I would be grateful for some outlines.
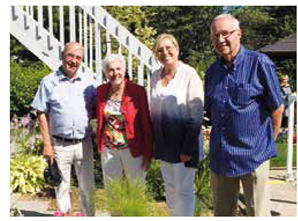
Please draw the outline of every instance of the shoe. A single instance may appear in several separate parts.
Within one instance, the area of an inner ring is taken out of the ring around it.
[[[85,217],[85,214],[81,212],[76,212],[73,214],[77,217]]]
[[[64,215],[63,212],[59,211],[55,211],[53,214],[54,217],[62,217]]]

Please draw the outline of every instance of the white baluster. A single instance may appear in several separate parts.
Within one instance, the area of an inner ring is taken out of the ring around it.
[[[138,75],[138,81],[137,81],[139,85],[143,86],[144,84],[144,66],[142,61],[138,59],[138,65],[137,69]]]
[[[107,54],[111,54],[111,44],[110,35],[107,31],[106,34],[106,44]]]
[[[29,8],[29,6],[25,6],[25,10],[28,15],[30,15]]]
[[[133,80],[132,67],[132,54],[131,50],[128,49],[128,63],[127,68],[130,81],[131,80]]]
[[[30,14],[33,19],[34,17],[34,13],[33,6],[29,6],[29,14]]]
[[[94,71],[93,70],[93,32],[92,21],[90,17],[89,19],[89,66],[90,70]]]
[[[75,7],[73,6],[69,6],[69,13],[70,29],[70,41],[76,41],[75,25]]]
[[[49,26],[49,31],[52,38],[53,35],[53,19],[52,6],[48,6],[48,12]]]
[[[59,19],[60,35],[60,41],[62,46],[64,46],[65,42],[64,35],[64,13],[63,6],[59,6]]]
[[[87,51],[88,47],[87,49],[88,42],[87,35],[88,28],[87,23],[87,16],[86,7],[84,7],[84,12],[83,17],[84,15],[83,19],[84,18],[83,28],[84,34],[84,60],[85,68],[87,68],[88,62],[88,49]],[[84,71],[86,71],[85,69]]]
[[[100,85],[102,82],[102,64],[101,47],[101,34],[100,27],[99,23],[95,21],[95,51],[96,67],[96,71],[97,79]],[[98,13],[98,5],[95,9],[95,14],[97,17]]]
[[[82,37],[82,12],[83,14],[82,8],[79,8],[79,43],[82,44],[83,44]]]
[[[38,8],[38,18],[39,28],[43,28],[43,7],[41,6],[37,6]]]

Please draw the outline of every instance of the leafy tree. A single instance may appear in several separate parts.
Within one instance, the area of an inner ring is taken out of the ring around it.
[[[229,12],[239,19],[240,23],[243,33],[242,42],[247,49],[257,50],[267,45],[272,44],[292,34],[296,34],[296,6],[245,6],[243,7],[235,7],[229,8]],[[288,74],[290,78],[290,83],[296,88],[296,57],[291,58],[285,58],[281,59],[271,58],[275,64],[278,73]]]
[[[21,65],[11,60],[10,69],[10,115],[11,119],[14,114],[18,116],[23,116],[29,113],[30,109],[30,105],[36,92],[41,79],[50,72],[49,68],[44,64],[40,62],[31,63],[27,66]]]
[[[282,6],[245,6],[241,7],[233,7],[229,8],[228,12],[232,14],[240,21],[240,25],[243,32],[243,36],[242,41],[246,48],[254,50],[258,50],[262,47],[275,42],[296,32],[296,7]]]
[[[180,49],[180,59],[194,67],[200,73],[206,69],[210,64],[214,60],[215,56],[212,52],[212,47],[210,41],[210,22],[215,16],[223,12],[223,8],[218,6],[146,6],[142,7],[146,12],[149,21],[149,25],[155,28],[158,34],[166,32],[167,33],[173,34],[179,43]]]
[[[109,13],[125,27],[137,38],[143,43],[150,48],[152,47],[154,40],[154,36],[156,32],[153,27],[149,25],[149,20],[146,13],[143,11],[141,6],[103,6]]]

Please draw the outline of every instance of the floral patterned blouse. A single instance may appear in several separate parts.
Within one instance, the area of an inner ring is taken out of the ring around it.
[[[128,144],[125,133],[125,130],[123,117],[120,110],[121,106],[121,101],[116,101],[108,99],[107,102],[105,106],[104,113],[104,119],[106,122],[103,138],[104,140],[104,146],[110,149],[117,150],[125,149],[128,148]]]

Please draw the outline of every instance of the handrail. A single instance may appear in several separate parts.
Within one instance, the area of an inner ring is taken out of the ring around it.
[[[29,20],[32,26],[36,26],[36,38],[32,40],[41,42],[41,38],[47,38],[47,49],[44,53],[49,54],[50,51],[59,50],[54,47],[58,46],[60,51],[63,50],[64,43],[68,41],[78,41],[84,46],[84,58],[82,64],[83,71],[88,72],[95,73],[100,84],[103,78],[103,74],[101,69],[102,65],[102,58],[109,53],[121,53],[127,57],[127,70],[131,79],[136,80],[138,84],[149,86],[150,80],[150,74],[159,66],[153,58],[152,51],[135,37],[131,33],[109,14],[106,10],[99,6],[13,6],[12,10],[17,9],[24,12],[24,24],[28,25]],[[47,64],[52,57],[48,57],[45,62],[52,70],[55,66],[54,63],[59,63],[61,60],[53,61],[51,65]],[[51,59],[61,59],[61,55],[53,57]],[[21,33],[17,36],[24,36],[26,32]],[[43,56],[39,57],[43,60]]]

